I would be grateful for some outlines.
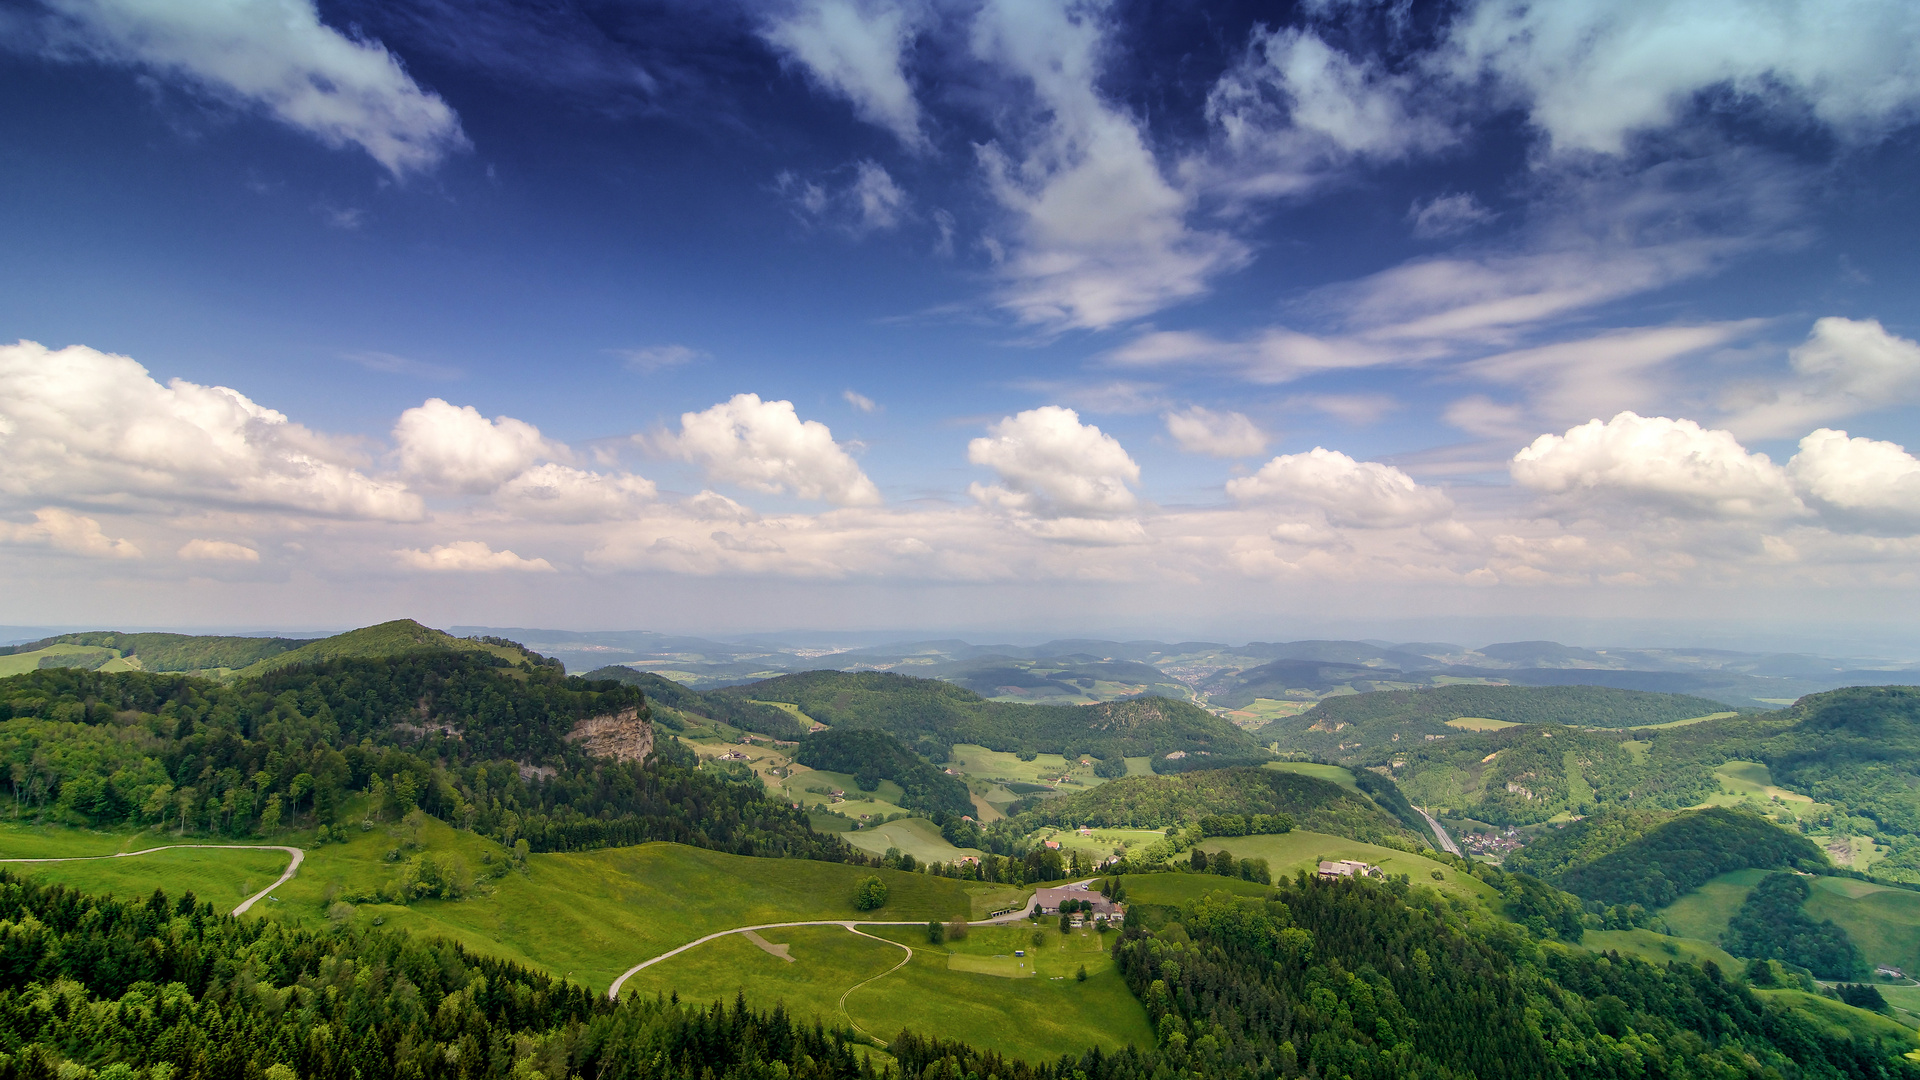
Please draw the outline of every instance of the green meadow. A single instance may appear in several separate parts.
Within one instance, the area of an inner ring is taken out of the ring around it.
[[[1687,937],[1666,936],[1643,928],[1621,931],[1585,930],[1580,943],[1581,947],[1596,953],[1616,952],[1662,966],[1671,961],[1680,960],[1695,962],[1712,961],[1724,972],[1737,972],[1743,967],[1740,962],[1711,941]]]
[[[1200,846],[1208,852],[1226,849],[1239,858],[1265,858],[1275,879],[1302,870],[1314,873],[1320,860],[1355,859],[1380,867],[1386,874],[1408,874],[1413,882],[1456,896],[1484,901],[1495,896],[1493,888],[1456,868],[1419,855],[1311,831],[1297,830],[1285,834],[1207,839]],[[1149,876],[1127,879],[1130,894],[1138,881],[1144,883]]]
[[[9,871],[22,876],[63,884],[86,892],[112,895],[122,898],[139,898],[160,887],[174,898],[189,890],[224,913],[276,880],[287,869],[289,855],[276,851],[177,848],[124,858],[95,858],[74,862],[0,864]],[[4,857],[21,857],[6,849]],[[255,907],[274,903],[270,899]]]
[[[943,837],[938,826],[923,817],[911,817],[843,833],[842,837],[851,844],[871,854],[883,855],[891,848],[896,848],[922,862],[951,862],[963,856],[978,856],[985,854],[980,849],[955,847]]]
[[[1267,763],[1261,767],[1273,770],[1301,774],[1335,783],[1351,792],[1359,793],[1359,788],[1350,770],[1340,766],[1312,762],[1282,761]]]

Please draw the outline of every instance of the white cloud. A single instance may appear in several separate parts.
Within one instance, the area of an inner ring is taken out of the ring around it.
[[[630,349],[614,350],[615,354],[624,358],[628,367],[636,371],[648,374],[687,364],[706,357],[707,353],[684,345],[669,343]]]
[[[1511,476],[1524,487],[1554,495],[1589,495],[1642,503],[1673,510],[1729,517],[1792,515],[1802,511],[1785,471],[1763,454],[1749,453],[1729,431],[1704,429],[1692,420],[1641,416],[1629,411],[1605,421],[1596,419],[1558,435],[1544,434],[1514,456],[1510,465]]]
[[[1757,319],[1695,325],[1618,328],[1559,343],[1499,353],[1463,364],[1461,372],[1489,382],[1522,387],[1528,392],[1532,415],[1541,421],[1556,425],[1637,408],[1646,408],[1673,397],[1674,362],[1728,345],[1762,329],[1766,321]]]
[[[870,414],[877,412],[880,408],[874,400],[849,388],[843,391],[842,398],[851,406],[859,412]]]
[[[1840,7],[1818,0],[1643,0],[1625,4],[1513,3],[1503,0],[1481,0],[1453,24],[1442,61],[1461,82],[1476,83],[1489,72],[1520,97],[1556,150],[1620,153],[1633,132],[1664,128],[1683,118],[1696,94],[1724,87],[1746,98],[1803,106],[1845,137],[1871,137],[1911,118],[1920,92],[1920,9],[1905,0],[1858,0]]]
[[[1421,239],[1441,239],[1461,234],[1493,221],[1498,215],[1481,205],[1470,193],[1452,193],[1433,197],[1425,201],[1417,200],[1411,205],[1407,217],[1412,226],[1414,237]]]
[[[106,537],[96,519],[79,515],[57,507],[47,507],[35,511],[35,521],[30,524],[16,524],[0,521],[0,543],[28,546],[45,546],[81,556],[136,559],[142,557],[142,551],[131,541]]]
[[[973,54],[1032,89],[1033,108],[1005,110],[1002,117],[1036,119],[1022,128],[1018,119],[1007,119],[1001,139],[978,148],[991,193],[1014,219],[1007,257],[998,267],[1005,284],[1000,303],[1023,321],[1050,329],[1106,328],[1203,294],[1211,278],[1247,263],[1247,247],[1223,233],[1193,230],[1185,222],[1194,198],[1166,179],[1137,119],[1103,99],[1097,88],[1106,41],[1101,9],[1019,0],[987,0],[973,23]]]
[[[791,170],[783,171],[776,177],[776,190],[788,198],[798,212],[797,216],[809,225],[828,223],[856,238],[898,227],[907,214],[909,198],[883,166],[870,159],[853,163],[853,178],[837,190],[830,183],[805,180]]]
[[[1057,406],[1046,406],[1003,419],[990,427],[988,435],[969,442],[968,461],[994,470],[1000,478],[1000,485],[971,484],[970,492],[983,504],[1042,517],[1109,517],[1129,513],[1137,508],[1137,500],[1129,485],[1139,482],[1140,469],[1116,439],[1090,424],[1082,424],[1073,410]]]
[[[1452,511],[1452,502],[1443,491],[1420,485],[1402,470],[1376,462],[1360,462],[1342,453],[1317,447],[1307,453],[1276,456],[1253,475],[1227,481],[1227,493],[1241,503],[1271,503],[1318,508],[1333,525],[1367,528],[1382,528],[1415,524],[1444,517]]]
[[[259,552],[255,549],[236,542],[195,538],[189,541],[178,550],[177,558],[190,561],[245,562],[257,563],[260,559]]]
[[[1470,395],[1449,403],[1443,414],[1444,421],[1453,427],[1484,438],[1512,437],[1521,433],[1525,425],[1526,409],[1520,405],[1497,402],[1484,395]]]
[[[424,90],[408,75],[397,58],[379,43],[345,35],[323,24],[312,0],[45,0],[61,18],[55,32],[55,56],[87,55],[105,62],[134,66],[183,80],[210,94],[255,107],[333,148],[357,144],[396,177],[433,168],[449,153],[469,145],[454,111],[437,95]]]
[[[1357,60],[1329,46],[1314,30],[1295,27],[1276,29],[1256,27],[1242,60],[1223,74],[1208,96],[1206,115],[1220,130],[1230,158],[1228,186],[1241,195],[1275,196],[1299,194],[1312,187],[1333,168],[1359,158],[1382,163],[1433,150],[1454,141],[1448,125],[1411,107],[1422,98],[1411,74],[1390,74],[1372,59]]]
[[[555,568],[544,558],[526,559],[509,550],[494,551],[486,543],[478,541],[458,541],[424,550],[403,548],[395,553],[404,565],[423,570],[455,572],[492,572],[515,571],[554,572]]]
[[[1167,413],[1165,419],[1168,431],[1183,450],[1223,458],[1244,457],[1261,453],[1266,447],[1267,437],[1251,419],[1239,412],[1215,412],[1197,404],[1186,409]]]
[[[1920,462],[1896,443],[1849,437],[1845,431],[1822,428],[1801,439],[1798,452],[1788,463],[1787,470],[1804,497],[1829,517],[1875,525],[1895,525],[1909,531],[1920,525]]]
[[[817,421],[801,421],[789,400],[764,401],[749,392],[700,412],[682,413],[680,434],[663,433],[654,443],[667,455],[702,466],[708,477],[766,493],[790,490],[804,498],[820,499],[842,506],[872,505],[881,502],[880,492],[841,446],[833,440],[829,427]]]
[[[1732,417],[1728,425],[1747,437],[1775,437],[1802,430],[1810,425],[1920,400],[1920,343],[1888,333],[1877,320],[1852,320],[1836,316],[1817,319],[1806,341],[1790,352],[1790,363],[1799,383],[1774,390],[1769,399],[1745,406]]]
[[[55,351],[30,341],[0,347],[0,458],[0,493],[18,498],[40,496],[122,502],[136,499],[279,507],[341,517],[415,520],[424,513],[420,499],[399,484],[370,478],[348,464],[349,455],[327,439],[227,387],[207,387],[177,379],[162,387],[138,362],[78,345]]]
[[[1288,399],[1288,404],[1310,408],[1326,414],[1351,425],[1360,426],[1371,425],[1401,407],[1401,403],[1390,395],[1378,393],[1354,393],[1350,394],[1309,394],[1297,395]]]
[[[762,31],[767,40],[804,67],[815,82],[850,101],[861,119],[891,131],[910,149],[924,149],[930,146],[921,128],[920,108],[906,74],[906,53],[912,42],[922,11],[917,5],[892,3],[881,0],[805,0],[794,10],[770,22]]]
[[[494,496],[495,504],[522,519],[549,522],[575,522],[613,520],[632,517],[657,494],[653,482],[632,473],[599,473],[548,462],[526,470],[501,484]]]
[[[433,485],[474,493],[489,491],[543,459],[565,455],[565,449],[546,440],[535,426],[504,415],[490,421],[471,406],[455,406],[437,397],[402,413],[392,432],[400,465],[407,474]]]

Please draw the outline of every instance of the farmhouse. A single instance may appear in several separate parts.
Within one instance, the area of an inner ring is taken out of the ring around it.
[[[1370,877],[1379,877],[1383,875],[1378,867],[1356,860],[1322,860],[1317,867],[1319,876],[1328,878],[1365,876]]]

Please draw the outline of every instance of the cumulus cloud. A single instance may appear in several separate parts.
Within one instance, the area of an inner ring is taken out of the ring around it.
[[[979,148],[979,159],[993,197],[1013,216],[1011,235],[998,270],[1005,282],[1001,304],[1023,321],[1050,329],[1106,328],[1203,294],[1212,277],[1247,264],[1248,248],[1226,234],[1193,229],[1185,222],[1195,199],[1164,176],[1138,119],[1104,99],[1097,88],[1106,36],[1102,9],[1008,0],[990,0],[982,6],[971,29],[973,54],[1032,90],[1033,110],[1007,110],[1006,117],[1039,116],[1022,128],[1011,119],[1001,138]]]
[[[1227,482],[1227,493],[1241,503],[1270,503],[1318,508],[1333,525],[1366,528],[1381,528],[1416,524],[1444,517],[1452,511],[1452,502],[1443,491],[1420,485],[1400,469],[1376,462],[1360,462],[1340,452],[1317,447],[1307,453],[1277,456],[1252,475]]]
[[[405,473],[431,485],[473,493],[490,491],[543,458],[565,456],[565,449],[546,440],[535,426],[505,415],[489,420],[471,406],[455,406],[437,397],[402,413],[392,432],[398,461]]]
[[[845,506],[872,505],[882,501],[878,490],[842,446],[834,441],[829,427],[817,421],[801,421],[791,401],[763,401],[755,394],[745,393],[698,413],[683,413],[679,434],[665,433],[655,438],[655,445],[668,456],[700,465],[709,478],[771,494],[790,490],[800,496]]]
[[[24,546],[43,546],[78,555],[93,557],[136,559],[142,557],[142,551],[131,541],[107,537],[96,519],[79,515],[59,507],[47,507],[35,511],[33,523],[19,524],[0,521],[0,543]]]
[[[178,550],[177,557],[182,560],[191,561],[236,562],[256,563],[260,561],[259,552],[253,548],[236,542],[196,538],[189,541]]]
[[[815,83],[851,102],[858,117],[892,132],[907,147],[918,150],[930,145],[921,128],[921,111],[906,73],[906,53],[911,45],[922,13],[918,6],[874,0],[806,0],[791,11],[770,21],[761,33],[786,56],[802,65]]]
[[[1911,118],[1920,92],[1920,9],[1902,0],[1861,0],[1840,10],[1818,0],[1657,0],[1628,4],[1516,4],[1503,0],[1479,0],[1453,24],[1440,62],[1459,80],[1473,84],[1489,73],[1523,101],[1556,150],[1620,153],[1631,133],[1670,126],[1682,118],[1700,93],[1724,87],[1743,97],[1804,108],[1845,137],[1871,137]]]
[[[496,505],[521,518],[549,522],[579,522],[613,520],[634,516],[656,495],[656,487],[649,479],[630,473],[600,473],[549,462],[521,472],[501,484],[493,497]]]
[[[1893,526],[1908,532],[1920,525],[1920,462],[1897,443],[1850,437],[1845,431],[1822,428],[1801,439],[1798,452],[1789,462],[1786,469],[1806,500],[1842,524],[1857,523],[1880,527]]]
[[[1795,514],[1803,511],[1786,472],[1761,453],[1749,453],[1729,431],[1705,429],[1692,420],[1640,416],[1627,410],[1606,421],[1596,419],[1558,435],[1544,434],[1514,456],[1509,466],[1512,477],[1524,487],[1554,495],[1594,495],[1678,511],[1735,518]]]
[[[1138,499],[1128,485],[1137,484],[1141,471],[1119,442],[1094,425],[1081,423],[1076,411],[1058,406],[1046,406],[1003,419],[990,427],[988,435],[969,442],[968,461],[995,470],[1001,482],[996,485],[971,484],[969,491],[983,504],[1047,518],[1082,517],[1113,517],[1135,511]]]
[[[1184,451],[1224,458],[1243,457],[1261,453],[1266,447],[1267,437],[1251,419],[1239,412],[1215,412],[1197,404],[1184,410],[1167,413],[1165,417],[1168,432]]]
[[[404,565],[420,570],[454,572],[552,572],[556,569],[544,558],[526,559],[510,550],[495,551],[482,541],[458,541],[424,550],[416,549],[401,549],[395,553]]]
[[[133,359],[78,346],[52,351],[30,340],[0,347],[0,454],[8,465],[0,474],[0,494],[21,498],[40,496],[122,502],[132,499],[278,507],[340,517],[415,520],[425,512],[419,498],[399,484],[370,478],[350,465],[350,456],[330,441],[230,388],[204,386],[177,379],[163,386]]]
[[[405,71],[398,58],[377,42],[343,34],[323,24],[312,0],[234,0],[220,3],[156,2],[149,0],[45,0],[56,16],[48,30],[52,55],[69,59],[80,57],[141,68],[221,98],[258,109],[334,148],[357,145],[397,177],[432,168],[451,152],[468,146],[455,112],[439,96],[421,88]]]
[[[1788,358],[1798,382],[1776,389],[1767,399],[1744,406],[1731,419],[1728,426],[1748,437],[1775,437],[1805,430],[1808,425],[1920,400],[1920,343],[1888,333],[1877,320],[1851,320],[1840,316],[1817,319],[1806,341],[1792,350]]]

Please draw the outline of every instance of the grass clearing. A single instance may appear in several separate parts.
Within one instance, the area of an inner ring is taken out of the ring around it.
[[[1316,702],[1265,698],[1255,698],[1250,704],[1226,713],[1227,718],[1242,726],[1258,726],[1274,720],[1296,716],[1312,708]]]
[[[898,947],[853,933],[838,925],[767,929],[758,933],[768,943],[787,945],[790,962],[770,954],[738,933],[721,937],[636,973],[622,989],[646,997],[676,993],[685,1001],[702,1003],[730,999],[743,992],[751,1003],[764,1008],[781,1002],[802,1021],[817,1018],[829,1028],[845,1024],[838,1005],[841,994],[851,986],[886,972],[905,956]]]
[[[1812,880],[1814,889],[1803,909],[1816,920],[1830,919],[1842,927],[1858,945],[1868,965],[1884,964],[1910,971],[1920,970],[1920,893],[1845,878],[1823,877]]]
[[[985,852],[972,848],[960,848],[947,841],[933,822],[925,818],[911,817],[840,834],[849,843],[872,854],[884,855],[889,848],[896,848],[922,862],[951,862],[963,856],[980,857]]]
[[[1356,859],[1379,867],[1388,874],[1407,874],[1414,884],[1430,887],[1451,895],[1488,902],[1498,896],[1491,887],[1456,868],[1419,855],[1312,831],[1296,830],[1285,834],[1219,838],[1204,841],[1200,846],[1209,852],[1225,849],[1240,858],[1265,858],[1275,879],[1303,870],[1315,872],[1320,859]],[[1127,887],[1131,895],[1136,878],[1129,878]],[[1190,875],[1199,879],[1212,875]],[[1211,877],[1216,882],[1226,879]]]
[[[1598,953],[1613,951],[1625,956],[1634,956],[1658,966],[1674,960],[1683,960],[1695,963],[1712,960],[1725,973],[1736,973],[1744,968],[1740,962],[1711,941],[1688,937],[1667,936],[1642,928],[1620,931],[1586,930],[1579,947]]]
[[[1312,762],[1283,761],[1266,763],[1260,767],[1277,771],[1301,774],[1328,781],[1336,784],[1351,792],[1359,794],[1360,790],[1351,772],[1343,767]]]
[[[1749,868],[1733,871],[1711,879],[1657,912],[1677,935],[1712,942],[1718,941],[1754,886],[1773,871]]]
[[[1911,1029],[1890,1018],[1819,995],[1789,989],[1755,989],[1755,993],[1771,1000],[1789,1005],[1796,1011],[1813,1018],[1834,1033],[1846,1038],[1868,1038],[1877,1042],[1889,1041],[1908,1048],[1920,1044],[1920,1037]]]
[[[1594,730],[1656,730],[1677,728],[1714,720],[1730,718],[1740,715],[1735,711],[1723,711],[1695,717],[1687,718],[1656,724],[1636,725],[1623,729],[1591,729]]]
[[[68,658],[75,661],[102,658],[109,661],[120,656],[117,650],[95,646],[86,646],[62,643],[53,645],[37,651],[0,656],[0,677],[12,676],[38,670],[42,659],[57,657]]]
[[[1089,835],[1082,835],[1076,830],[1046,830],[1039,834],[1044,839],[1051,839],[1060,842],[1063,852],[1076,850],[1100,860],[1112,855],[1116,848],[1140,846],[1164,838],[1164,831],[1148,829],[1097,828]]]
[[[164,889],[170,898],[178,899],[183,892],[193,891],[198,899],[211,902],[219,913],[227,913],[242,901],[272,883],[287,869],[289,855],[277,851],[180,848],[120,859],[106,858],[75,862],[3,864],[5,869],[27,878],[64,884],[89,893],[112,895],[124,899],[141,899],[157,888]],[[269,898],[255,907],[275,905]]]
[[[1489,718],[1475,717],[1459,717],[1446,722],[1446,726],[1471,732],[1490,732],[1523,725],[1519,723]]]

